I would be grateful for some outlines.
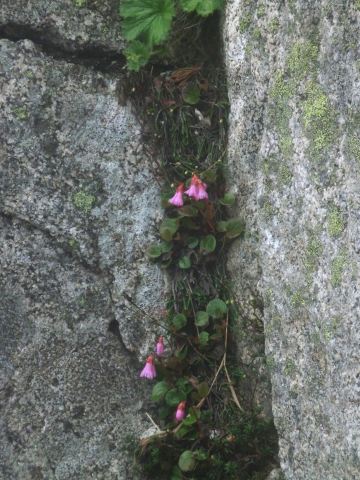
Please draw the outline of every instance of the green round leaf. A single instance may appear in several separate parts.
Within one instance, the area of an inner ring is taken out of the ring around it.
[[[167,242],[170,242],[178,229],[179,225],[179,221],[176,219],[170,218],[166,218],[162,223],[160,226],[160,234],[161,238]]]
[[[168,392],[169,388],[168,384],[164,381],[162,381],[155,384],[152,390],[152,395],[151,397],[153,401],[160,401],[163,397],[164,399],[165,394]]]
[[[199,87],[195,84],[189,84],[184,88],[183,93],[183,98],[185,102],[191,105],[195,105],[199,102],[200,98],[200,91]]]
[[[179,458],[178,464],[180,468],[183,472],[189,472],[195,469],[196,463],[195,457],[192,451],[188,450],[187,450],[183,452],[182,453]]]
[[[178,391],[180,390],[174,389],[172,389],[167,392],[165,396],[165,400],[168,405],[173,407],[177,406],[180,402],[186,399],[186,397],[183,392]]]
[[[180,257],[179,263],[179,267],[183,269],[189,269],[191,266],[191,261],[189,257],[185,256],[181,258]]]
[[[150,245],[147,251],[148,257],[151,259],[155,259],[161,256],[162,252],[163,253],[161,245],[157,244],[152,244],[154,245]]]
[[[209,333],[205,331],[204,331],[200,333],[198,339],[199,337],[199,342],[201,346],[203,346],[207,345],[209,338]]]
[[[167,253],[171,251],[173,246],[174,245],[170,242],[161,242],[160,247],[161,247],[162,253]]]
[[[230,239],[236,238],[240,235],[244,234],[245,230],[245,223],[243,220],[237,219],[231,219],[226,222],[226,237]]]
[[[235,200],[235,196],[233,193],[229,192],[227,192],[221,200],[220,198],[220,203],[226,206],[230,206],[234,204]]]
[[[194,206],[190,205],[185,205],[185,206],[179,209],[178,210],[179,215],[185,217],[193,217],[197,215],[198,213],[198,211]]]
[[[208,304],[206,310],[208,314],[212,317],[216,319],[222,318],[227,312],[227,306],[223,300],[219,299],[212,299]]]
[[[189,237],[186,241],[186,245],[190,248],[196,248],[199,243],[199,240],[197,238],[193,237]]]
[[[216,226],[217,231],[220,232],[226,232],[227,224],[227,222],[225,221],[219,221]]]
[[[185,327],[187,323],[187,319],[185,315],[183,314],[178,314],[173,317],[172,322],[173,326],[177,329],[175,330],[179,330],[184,327]]]
[[[200,246],[201,250],[205,251],[209,253],[210,253],[214,251],[216,247],[216,240],[214,236],[212,235],[207,235],[206,237],[202,238],[200,242]]]
[[[205,327],[208,325],[209,321],[209,316],[207,312],[203,311],[198,311],[200,312],[197,312],[195,320],[195,325],[199,327]]]

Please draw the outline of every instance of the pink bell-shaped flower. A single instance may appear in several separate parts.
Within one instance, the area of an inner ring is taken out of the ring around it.
[[[198,188],[198,195],[197,200],[208,200],[208,194],[206,191],[207,185],[199,179]]]
[[[201,180],[196,174],[193,174],[191,181],[191,183],[189,189],[185,191],[185,194],[197,201],[200,200],[206,200],[208,199],[208,195],[206,191],[207,185],[203,182]]]
[[[164,354],[164,340],[163,336],[160,336],[156,345],[156,355],[160,357],[161,356]]]
[[[189,189],[185,191],[185,194],[191,198],[195,199],[193,200],[198,200],[198,184],[197,182],[198,178],[194,173],[191,180],[191,183]]]
[[[151,355],[147,358],[145,366],[141,372],[140,375],[141,378],[154,379],[156,376],[156,371],[154,363],[154,359],[152,355]]]
[[[184,204],[183,198],[184,188],[184,184],[182,183],[180,183],[176,190],[176,192],[173,197],[169,199],[169,203],[177,207],[182,207]]]
[[[186,403],[186,401],[183,401],[178,404],[177,409],[175,414],[175,418],[177,422],[178,422],[182,421],[185,417]]]

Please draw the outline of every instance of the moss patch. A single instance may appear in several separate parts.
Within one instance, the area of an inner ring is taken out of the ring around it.
[[[13,113],[16,118],[21,121],[24,121],[28,119],[29,115],[28,111],[27,111],[26,107],[17,107],[13,109]]]
[[[329,100],[327,96],[319,85],[315,82],[312,81],[308,83],[306,90],[306,99],[303,104],[303,120],[305,129],[308,136],[311,141],[311,153],[318,154],[325,151],[333,142],[336,131],[335,116]]]
[[[331,283],[333,287],[336,287],[340,286],[342,280],[343,274],[347,264],[347,255],[345,251],[343,251],[339,254],[332,260],[331,265]]]
[[[318,54],[318,47],[310,42],[303,43],[298,43],[294,44],[291,50],[287,60],[287,66],[289,75],[293,81],[297,84],[305,78],[310,74],[314,74],[316,70]]]
[[[345,227],[345,223],[343,217],[343,216],[339,208],[335,206],[333,206],[330,210],[327,218],[328,228],[329,235],[332,237],[338,237],[343,231]]]
[[[241,34],[242,34],[249,30],[250,27],[252,23],[252,16],[251,14],[247,14],[242,17],[241,18],[239,22],[239,30]]]
[[[321,241],[320,241],[319,237],[316,233],[312,233],[309,238],[306,248],[305,253],[304,263],[307,275],[314,273],[317,268],[319,263],[319,259],[322,254],[323,250],[323,246]]]
[[[73,195],[73,203],[76,208],[84,212],[85,213],[89,213],[95,204],[96,198],[95,196],[87,193],[83,191],[80,191]]]
[[[350,137],[348,143],[348,149],[352,157],[353,156],[354,157],[356,161],[360,163],[360,139],[356,136],[354,135]]]

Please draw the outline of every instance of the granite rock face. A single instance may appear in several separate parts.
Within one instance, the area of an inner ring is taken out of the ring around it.
[[[129,435],[138,435],[148,428],[143,401],[147,396],[147,386],[137,378],[145,356],[153,347],[157,330],[142,311],[157,317],[164,304],[165,281],[157,267],[149,264],[145,250],[156,234],[156,225],[162,216],[158,186],[151,160],[145,155],[140,125],[129,105],[120,104],[117,98],[122,76],[103,73],[94,69],[49,56],[38,45],[27,39],[16,42],[3,38],[0,42],[0,221],[0,288],[1,294],[0,319],[2,334],[0,350],[1,372],[1,407],[0,478],[6,480],[30,480],[129,479],[131,459],[125,448]],[[12,25],[27,22],[37,25],[27,14],[39,10],[42,4],[55,11],[61,2],[37,2],[33,9],[28,8],[31,2],[23,2],[24,12],[17,11],[5,2],[2,6],[2,21]],[[59,9],[59,16],[52,17],[64,44],[74,40],[65,32],[65,15],[72,15]],[[114,49],[114,45],[104,37],[101,41],[105,52]],[[85,28],[79,15],[79,31]],[[74,41],[74,51],[82,46]]]
[[[39,43],[76,53],[89,51],[103,55],[107,53],[121,53],[124,46],[120,33],[120,20],[118,14],[119,0],[2,0],[0,8],[0,32],[7,37],[34,39]]]
[[[358,325],[360,310],[359,254],[360,208],[359,58],[360,4],[356,1],[337,2],[329,0],[256,1],[228,0],[225,17],[224,38],[231,110],[229,138],[229,183],[240,199],[233,212],[246,218],[247,234],[244,240],[233,245],[229,260],[229,268],[245,312],[244,316],[257,317],[263,312],[267,366],[272,380],[272,409],[279,436],[281,466],[287,480],[348,480],[360,477],[360,396],[359,385],[360,335]]]

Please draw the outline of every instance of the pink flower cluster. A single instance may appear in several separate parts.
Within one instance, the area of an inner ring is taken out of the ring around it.
[[[190,187],[185,191],[184,184],[180,183],[176,190],[174,197],[170,198],[169,203],[177,207],[181,207],[184,205],[183,194],[184,194],[196,201],[203,200],[208,200],[208,193],[206,192],[207,184],[202,181],[196,174],[193,174],[191,181]]]
[[[154,362],[154,354],[147,357],[145,365],[140,374],[140,377],[152,380],[157,376],[157,374]],[[178,422],[182,421],[185,417],[186,413],[186,401],[181,401],[178,405],[175,414],[175,420]],[[164,344],[164,340],[163,336],[160,336],[157,341],[155,351],[157,356],[160,357],[164,355],[165,349]]]

